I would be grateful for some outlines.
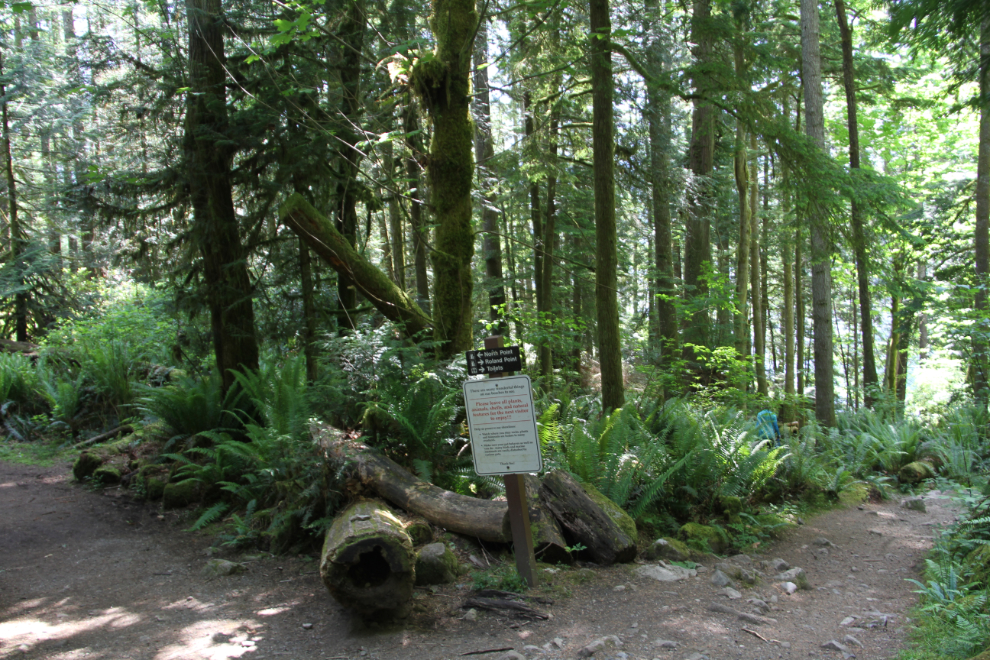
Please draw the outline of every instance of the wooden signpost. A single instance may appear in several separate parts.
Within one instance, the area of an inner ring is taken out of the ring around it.
[[[465,381],[464,390],[472,452],[476,472],[480,475],[502,475],[504,480],[517,570],[532,588],[536,583],[536,563],[523,474],[542,471],[542,461],[533,405],[531,384],[528,376],[514,376],[513,372],[521,366],[519,347],[504,347],[504,338],[499,336],[485,338],[485,351],[468,351],[469,374],[487,373],[488,381]],[[499,379],[499,383],[492,383],[491,379]]]

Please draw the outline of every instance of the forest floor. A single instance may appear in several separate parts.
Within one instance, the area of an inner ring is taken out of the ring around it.
[[[937,527],[954,519],[952,501],[935,491],[925,495],[926,513],[907,510],[894,500],[828,511],[791,531],[753,560],[779,558],[806,571],[810,588],[788,595],[772,580],[751,588],[734,584],[743,597],[732,600],[711,582],[714,566],[682,581],[661,582],[634,574],[641,563],[593,570],[572,568],[554,573],[540,592],[555,602],[534,607],[553,615],[549,620],[527,622],[481,611],[466,618],[460,606],[471,591],[471,579],[435,590],[417,591],[413,615],[400,624],[363,623],[331,599],[320,580],[314,558],[244,554],[226,558],[244,562],[245,572],[225,577],[204,577],[211,539],[205,534],[182,532],[189,524],[188,513],[161,514],[157,506],[132,501],[120,490],[93,491],[74,483],[65,463],[48,469],[0,462],[0,658],[91,659],[332,659],[505,658],[509,649],[527,658],[576,658],[598,639],[606,643],[590,657],[669,660],[804,658],[844,658],[844,652],[821,647],[835,639],[858,658],[891,658],[904,646],[910,629],[909,608],[918,601],[907,578],[917,578]],[[712,603],[752,614],[755,597],[771,605],[760,622],[709,609]]]

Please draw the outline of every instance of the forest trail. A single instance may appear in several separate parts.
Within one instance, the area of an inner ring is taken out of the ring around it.
[[[683,581],[661,582],[634,574],[640,564],[554,573],[546,590],[555,603],[535,606],[552,614],[552,619],[528,623],[481,612],[473,622],[458,608],[469,593],[471,581],[417,594],[413,615],[403,625],[366,624],[352,617],[327,595],[312,558],[237,555],[247,570],[237,575],[207,579],[203,573],[211,538],[183,531],[179,513],[161,516],[155,506],[133,502],[114,489],[98,494],[72,483],[67,467],[42,468],[0,463],[0,658],[75,659],[225,659],[468,658],[525,658],[575,658],[598,639],[607,641],[591,658],[698,660],[793,658],[844,658],[844,652],[821,647],[835,639],[859,659],[890,658],[901,648],[912,625],[906,612],[917,599],[907,578],[917,578],[936,528],[956,515],[950,501],[935,491],[924,496],[927,512],[909,511],[893,501],[834,510],[790,532],[757,560],[779,558],[806,571],[811,588],[788,596],[771,581],[750,589],[734,584],[743,597],[731,600],[712,584],[713,566]],[[766,620],[747,622],[730,613],[711,611],[712,603],[751,614],[755,597],[771,604]],[[844,640],[849,634],[863,645]]]

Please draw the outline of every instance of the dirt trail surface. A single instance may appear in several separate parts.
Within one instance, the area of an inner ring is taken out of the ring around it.
[[[180,531],[189,521],[161,515],[155,506],[133,502],[114,490],[97,494],[72,483],[65,467],[45,469],[0,463],[0,658],[78,659],[321,659],[560,658],[696,660],[795,658],[890,658],[902,647],[911,624],[905,612],[917,600],[906,578],[917,577],[936,526],[951,520],[955,513],[949,500],[934,492],[924,497],[927,512],[908,510],[895,501],[836,510],[808,521],[753,561],[779,559],[805,570],[809,587],[788,596],[771,571],[757,587],[731,582],[740,597],[713,584],[714,561],[694,576],[668,583],[636,574],[650,563],[591,570],[572,568],[548,575],[550,604],[532,604],[552,618],[528,622],[489,612],[466,613],[460,606],[470,594],[470,581],[417,593],[413,615],[401,624],[367,624],[352,616],[328,596],[311,558],[238,555],[245,572],[211,579],[204,575],[210,538]],[[833,639],[845,648],[822,648]]]

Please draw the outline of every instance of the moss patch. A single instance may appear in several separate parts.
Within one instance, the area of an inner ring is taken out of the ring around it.
[[[198,501],[200,492],[200,484],[192,479],[178,482],[171,482],[166,485],[163,490],[163,505],[164,509],[182,508]]]
[[[92,480],[98,482],[104,485],[111,485],[120,483],[121,479],[121,472],[117,467],[103,465],[99,467],[92,473]]]
[[[689,546],[699,551],[721,553],[728,544],[728,538],[726,533],[720,529],[691,521],[680,528],[678,534]]]
[[[103,463],[103,459],[95,455],[88,452],[82,452],[73,465],[72,471],[74,478],[78,481],[82,481],[93,474]]]
[[[935,474],[934,470],[930,464],[922,461],[916,461],[903,466],[898,473],[898,478],[901,483],[916,484],[926,479],[934,478]]]
[[[623,509],[602,494],[593,485],[581,483],[582,487],[588,495],[617,525],[624,534],[631,540],[635,542],[638,538],[638,534],[635,522]]]
[[[869,485],[864,483],[854,483],[839,493],[839,499],[842,504],[847,505],[859,504],[861,502],[865,501],[869,498],[870,490]]]

